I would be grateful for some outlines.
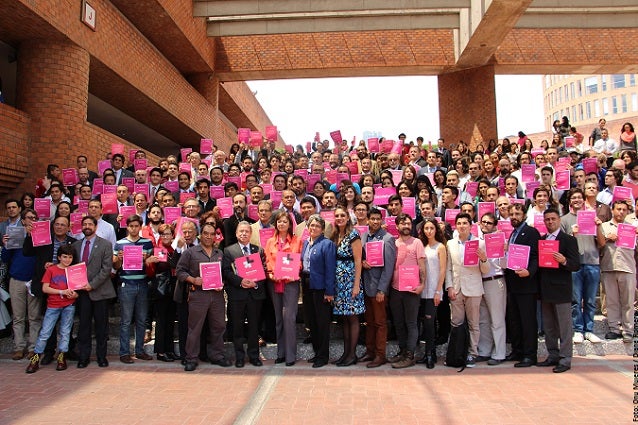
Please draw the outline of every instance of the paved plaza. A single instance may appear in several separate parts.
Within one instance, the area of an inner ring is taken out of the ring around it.
[[[112,355],[110,368],[98,368],[94,361],[85,369],[80,370],[70,361],[68,371],[56,372],[54,364],[44,366],[34,375],[25,375],[26,360],[12,361],[4,354],[0,360],[0,424],[146,424],[422,424],[629,424],[632,420],[632,405],[633,364],[630,356],[620,355],[574,357],[571,372],[553,374],[550,368],[513,369],[512,362],[493,367],[481,364],[460,373],[439,364],[431,371],[421,365],[398,371],[386,366],[371,371],[361,365],[345,368],[330,366],[315,370],[303,359],[291,368],[266,360],[264,367],[226,368],[203,364],[195,372],[185,373],[179,363],[137,362],[133,365],[120,364]]]

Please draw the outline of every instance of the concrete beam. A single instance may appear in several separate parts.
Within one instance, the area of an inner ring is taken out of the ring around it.
[[[635,28],[638,21],[638,5],[632,6],[606,7],[578,8],[580,9],[549,8],[529,8],[525,14],[520,18],[514,27],[519,28],[556,28],[575,29],[598,28],[602,29],[617,28]]]

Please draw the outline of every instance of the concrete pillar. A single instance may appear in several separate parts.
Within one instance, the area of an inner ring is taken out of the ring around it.
[[[445,140],[446,146],[455,145],[461,140],[465,142],[473,149],[479,142],[486,146],[489,139],[497,137],[496,105],[494,70],[494,66],[488,66],[439,75],[438,80],[440,124],[440,134]]]
[[[32,182],[43,176],[49,163],[56,163],[62,167],[75,165],[75,155],[86,150],[86,146],[89,141],[83,138],[87,112],[90,55],[87,51],[70,42],[42,40],[29,40],[21,43],[18,53],[17,76],[17,107],[30,116],[30,141],[29,145],[30,169],[26,179],[28,186],[20,189],[33,191]]]

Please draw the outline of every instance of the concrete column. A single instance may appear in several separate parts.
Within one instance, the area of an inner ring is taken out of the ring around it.
[[[494,73],[494,67],[490,65],[482,67],[440,75],[438,77],[440,128],[440,133],[448,147],[462,140],[468,144],[473,149],[478,143],[483,143],[485,147],[490,138],[497,138],[496,103]]]

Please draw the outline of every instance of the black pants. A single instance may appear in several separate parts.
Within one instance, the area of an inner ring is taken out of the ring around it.
[[[230,301],[229,304],[233,304],[231,309],[233,316],[233,342],[236,359],[244,359],[245,355],[244,347],[244,342],[247,342],[247,352],[250,359],[259,359],[259,334],[258,336],[259,320],[262,301],[249,298],[245,300]],[[245,319],[247,319],[247,326],[245,333],[244,328]]]
[[[309,304],[310,327],[313,349],[315,353],[315,357],[317,361],[329,362],[330,329],[332,305],[324,300],[324,290],[309,289],[309,294],[311,301]]]
[[[108,306],[109,300],[92,301],[86,291],[78,291],[79,296],[75,304],[79,314],[78,349],[78,357],[80,361],[84,361],[89,360],[91,354],[92,342],[91,338],[92,330],[92,325],[94,322],[96,345],[96,357],[101,360],[106,358],[107,352],[108,320]]]
[[[174,353],[174,329],[176,310],[176,304],[172,298],[172,294],[168,295],[160,295],[156,298],[154,303],[156,314],[156,325],[154,351],[156,353]]]
[[[537,294],[513,294],[508,292],[507,297],[507,318],[509,321],[510,338],[512,347],[512,354],[528,358],[536,359],[537,353],[538,338],[537,333],[536,302]]]

